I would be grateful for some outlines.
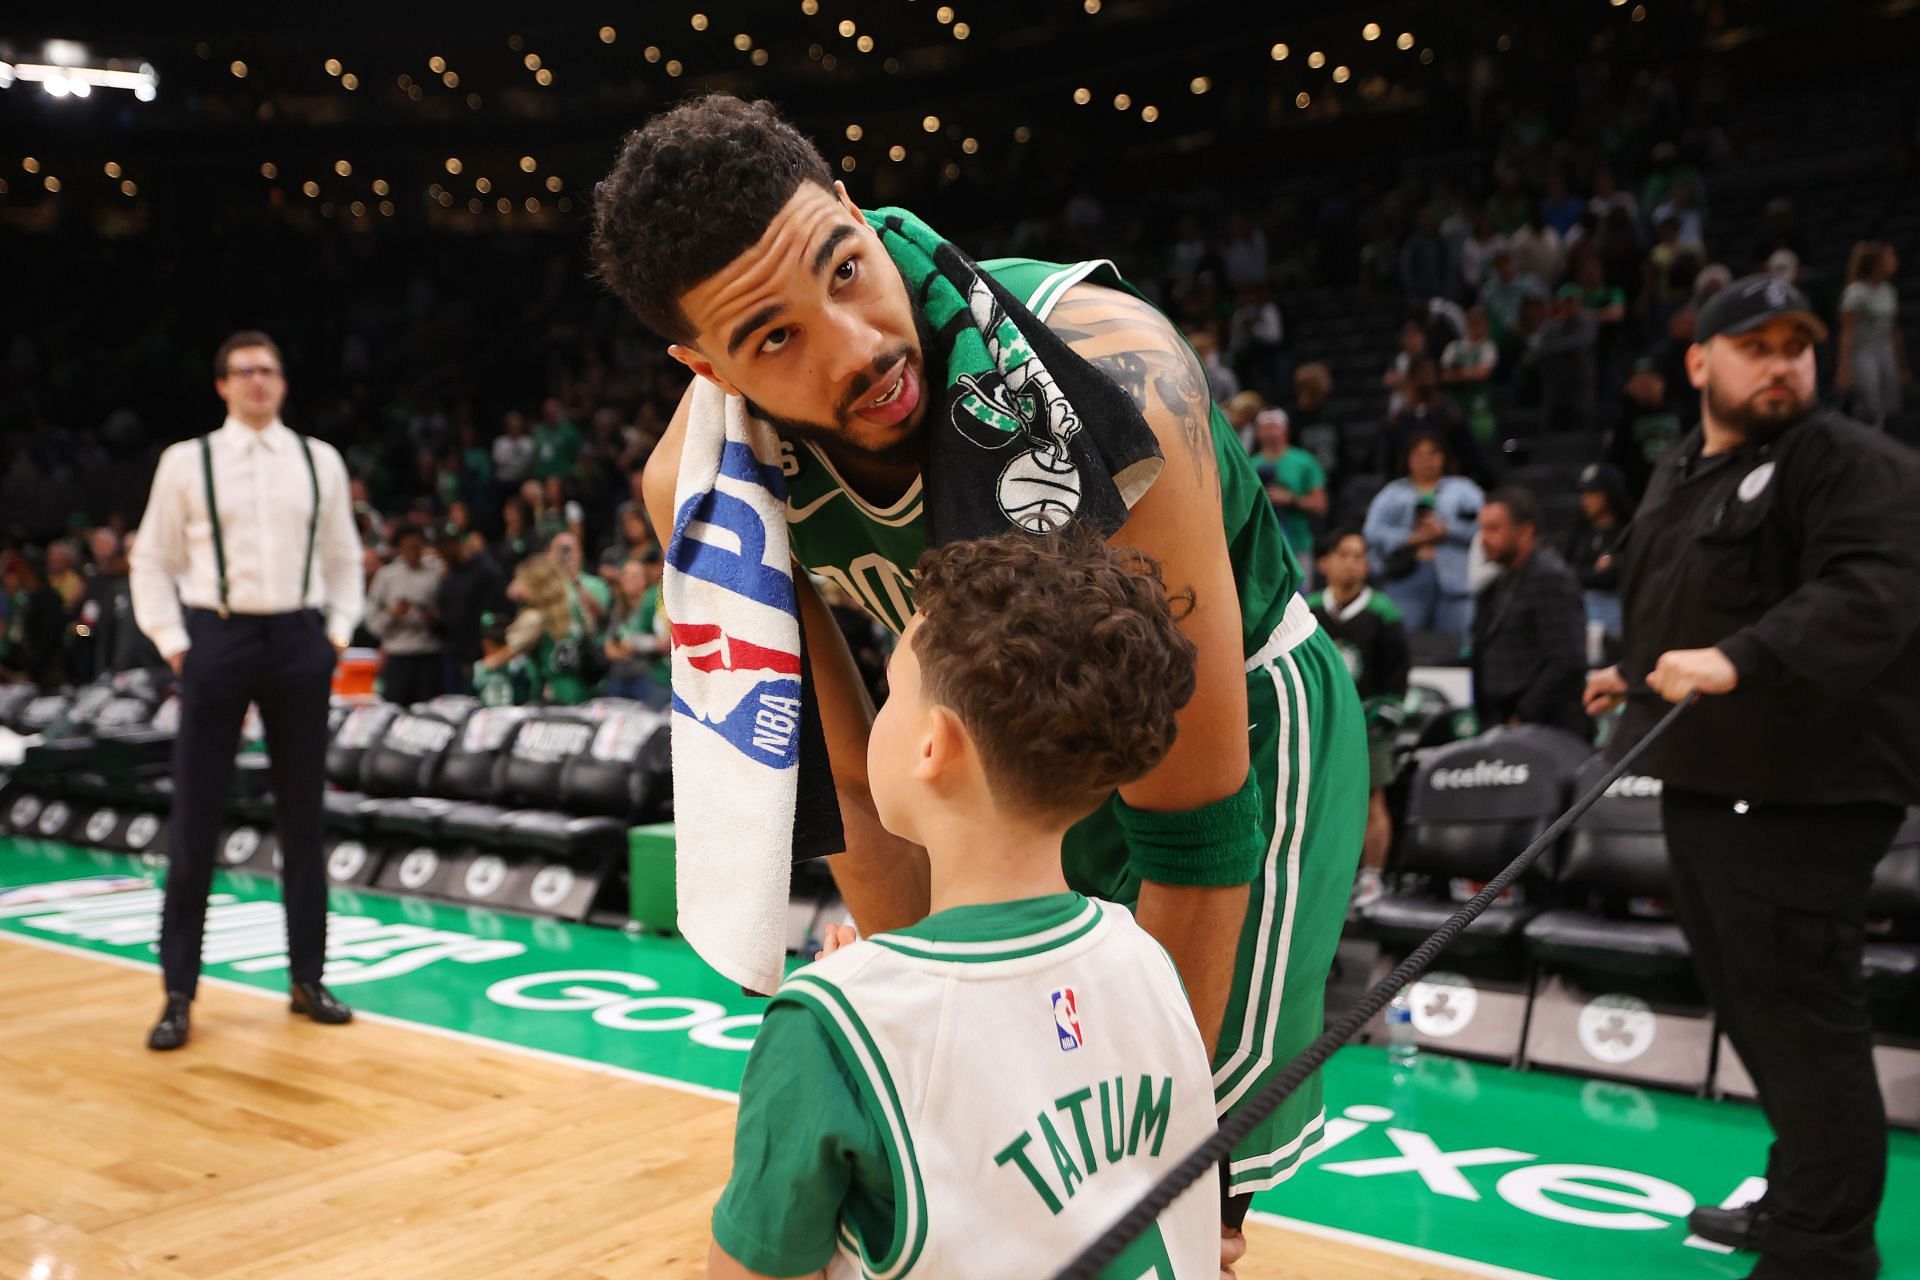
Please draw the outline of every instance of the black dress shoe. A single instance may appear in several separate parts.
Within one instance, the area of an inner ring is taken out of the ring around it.
[[[174,1050],[184,1045],[189,1038],[191,996],[168,991],[166,1005],[161,1017],[150,1033],[147,1046],[152,1050],[161,1051]]]
[[[1688,1215],[1687,1224],[1693,1234],[1703,1239],[1738,1250],[1759,1252],[1758,1235],[1766,1215],[1758,1202],[1733,1208],[1703,1206],[1696,1208]]]
[[[291,1012],[305,1014],[314,1021],[325,1024],[345,1024],[352,1020],[353,1014],[351,1009],[339,1001],[319,982],[295,982],[291,989]]]

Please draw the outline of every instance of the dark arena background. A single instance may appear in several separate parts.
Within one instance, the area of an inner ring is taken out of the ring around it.
[[[1323,5],[1137,0],[677,0],[671,5],[385,6],[335,14],[110,6],[0,12],[0,1277],[674,1277],[707,1275],[711,1212],[733,1166],[734,1100],[767,1003],[710,969],[676,931],[675,833],[721,816],[673,804],[669,638],[659,595],[669,534],[646,514],[639,476],[689,388],[689,373],[593,273],[594,194],[629,132],[683,99],[714,92],[769,100],[811,140],[860,208],[907,207],[976,259],[1106,260],[1184,333],[1318,594],[1343,543],[1404,638],[1406,676],[1367,687],[1376,800],[1326,999],[1331,1022],[1600,777],[1617,717],[1588,718],[1575,688],[1549,716],[1488,710],[1489,633],[1473,619],[1488,501],[1525,515],[1566,574],[1582,679],[1625,653],[1616,548],[1664,453],[1702,419],[1687,365],[1704,309],[1737,279],[1773,276],[1828,330],[1814,348],[1817,403],[1912,447],[1920,428],[1920,4],[1910,0],[1580,0]],[[1239,1277],[1392,1280],[1744,1277],[1756,1259],[1691,1231],[1690,1211],[1758,1200],[1771,1136],[1752,1079],[1699,984],[1672,901],[1660,778],[1628,773],[1388,1010],[1328,1063],[1318,1151],[1254,1199]],[[413,601],[417,628],[371,606],[345,637],[325,726],[326,984],[360,1014],[350,1030],[290,1019],[273,767],[258,713],[247,718],[218,826],[193,1044],[177,1055],[148,1052],[183,722],[175,672],[136,620],[129,570],[163,450],[222,427],[214,354],[238,330],[269,334],[285,374],[284,423],[339,451],[371,602]],[[1912,809],[1868,889],[1862,968],[1890,1152],[1876,1237],[1886,1278],[1920,1276],[1920,809]],[[821,590],[876,703],[887,697],[884,582],[826,575]],[[795,864],[786,943],[798,966],[848,914],[823,861]],[[1465,521],[1452,556],[1400,557],[1437,505],[1408,458],[1439,438],[1438,508]],[[573,630],[506,661],[546,582],[562,584]],[[605,656],[553,679],[565,647]]]

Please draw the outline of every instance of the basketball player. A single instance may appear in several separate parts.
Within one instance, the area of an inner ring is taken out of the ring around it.
[[[889,663],[890,695],[872,728],[866,766],[878,815],[888,830],[927,849],[933,913],[916,924],[842,947],[789,976],[769,1007],[743,1078],[732,1176],[714,1215],[710,1277],[892,1275],[992,1280],[1048,1274],[1092,1241],[1215,1127],[1208,1059],[1169,957],[1123,908],[1069,891],[1060,862],[1066,829],[1164,757],[1176,738],[1175,712],[1194,692],[1194,647],[1175,624],[1156,565],[1069,525],[1064,535],[1008,533],[927,552],[917,566],[917,609]],[[1218,1194],[1206,1183],[1189,1190],[1115,1265],[1112,1275],[1215,1279],[1219,1272]]]
[[[1176,329],[1103,262],[1058,265],[1012,259],[979,264],[1079,357],[1131,395],[1167,462],[1112,540],[1155,556],[1176,588],[1194,590],[1197,603],[1180,625],[1198,649],[1197,692],[1180,714],[1180,739],[1158,766],[1122,786],[1063,841],[1063,873],[1074,890],[1133,907],[1139,923],[1174,955],[1214,1065],[1218,1106],[1230,1110],[1280,1069],[1321,1030],[1323,995],[1365,829],[1368,773],[1364,724],[1346,667],[1298,594],[1301,575],[1243,447],[1208,397],[1203,369]],[[594,249],[600,275],[695,375],[744,398],[783,437],[791,549],[805,569],[838,583],[897,635],[913,610],[913,567],[926,545],[921,462],[931,431],[956,429],[927,408],[944,402],[946,354],[889,251],[810,143],[764,104],[715,95],[685,102],[631,135],[597,195]],[[926,855],[880,827],[863,766],[872,714],[839,634],[803,575],[795,578],[849,848],[829,861],[863,932],[904,928],[930,909]],[[1222,1175],[1229,1203],[1223,1257],[1239,1256],[1239,1225],[1253,1191],[1281,1183],[1317,1149],[1324,1121],[1317,1076],[1238,1148]],[[645,467],[643,490],[655,527],[668,530],[691,393]]]

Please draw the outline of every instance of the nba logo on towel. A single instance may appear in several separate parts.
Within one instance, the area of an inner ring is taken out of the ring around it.
[[[1055,990],[1050,994],[1055,1026],[1062,1051],[1075,1051],[1084,1043],[1078,1014],[1077,999],[1071,987]]]

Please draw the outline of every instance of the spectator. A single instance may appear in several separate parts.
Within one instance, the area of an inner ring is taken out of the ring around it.
[[[1460,242],[1458,253],[1460,284],[1465,296],[1477,299],[1481,286],[1490,275],[1493,257],[1505,243],[1504,237],[1495,231],[1490,218],[1483,209],[1474,211],[1471,223],[1472,231],[1470,236]]]
[[[1314,361],[1299,365],[1293,373],[1294,403],[1289,415],[1292,434],[1302,447],[1315,456],[1328,480],[1329,489],[1336,492],[1343,486],[1345,467],[1339,426],[1327,418],[1326,405],[1334,386],[1330,370],[1324,362]]]
[[[122,540],[109,528],[97,529],[90,539],[95,571],[87,586],[87,598],[82,608],[82,621],[90,631],[93,675],[164,665],[162,657],[138,627],[133,616],[128,559],[134,534],[126,535],[127,550],[122,550]]]
[[[655,707],[664,707],[670,694],[670,674],[667,658],[670,647],[665,615],[659,606],[663,562],[658,559],[628,559],[619,567],[612,625],[604,645],[610,664],[608,695],[633,699]]]
[[[1437,362],[1423,358],[1413,368],[1407,390],[1407,403],[1400,414],[1388,422],[1380,434],[1380,470],[1387,475],[1399,475],[1412,436],[1426,432],[1436,432],[1445,439],[1448,456],[1467,474],[1480,481],[1486,474],[1484,461],[1475,438],[1461,414],[1439,388],[1439,371]]]
[[[1251,454],[1256,448],[1254,424],[1258,414],[1267,407],[1264,397],[1258,391],[1244,390],[1221,405],[1223,414],[1246,450]]]
[[[502,508],[503,534],[490,553],[503,574],[510,577],[521,561],[533,552],[535,532],[528,504],[522,496],[508,497]]]
[[[1756,268],[1763,266],[1775,252],[1781,249],[1792,250],[1797,261],[1804,262],[1808,256],[1808,247],[1796,226],[1796,211],[1792,200],[1786,197],[1776,197],[1769,200],[1763,209],[1763,230],[1750,251],[1747,265]]]
[[[1315,544],[1315,566],[1325,588],[1308,599],[1319,624],[1334,641],[1356,683],[1368,722],[1370,803],[1354,903],[1364,907],[1382,893],[1381,879],[1392,838],[1392,826],[1384,792],[1394,779],[1393,729],[1399,722],[1391,710],[1402,703],[1407,692],[1411,657],[1401,614],[1390,598],[1369,588],[1367,544],[1363,534],[1353,529],[1333,529],[1322,535]]]
[[[1631,192],[1619,189],[1610,170],[1603,167],[1596,170],[1593,179],[1593,194],[1588,203],[1588,211],[1595,215],[1603,227],[1608,225],[1616,214],[1621,215],[1629,227],[1638,222],[1640,204]]]
[[[1284,334],[1281,314],[1269,284],[1261,283],[1242,287],[1238,292],[1235,310],[1229,322],[1229,359],[1244,380],[1265,395],[1278,395],[1284,357],[1281,350]]]
[[[1429,348],[1425,326],[1419,320],[1409,319],[1402,325],[1400,333],[1400,349],[1382,377],[1382,383],[1390,392],[1386,411],[1389,418],[1396,417],[1406,409],[1413,370],[1418,363],[1426,357]]]
[[[1707,242],[1705,216],[1698,207],[1695,183],[1691,180],[1682,180],[1675,183],[1667,200],[1655,208],[1653,218],[1656,223],[1671,220],[1677,224],[1677,238],[1680,243],[1704,247]]]
[[[1246,213],[1236,210],[1229,218],[1229,234],[1221,253],[1227,287],[1236,291],[1247,286],[1267,285],[1271,269],[1269,248],[1266,236]]]
[[[474,555],[470,538],[448,529],[438,539],[438,551],[445,568],[436,599],[443,659],[445,692],[467,693],[474,664],[483,656],[481,619],[487,615],[505,613],[509,603],[505,594],[506,580],[495,560],[484,552]]]
[[[408,706],[429,700],[445,691],[438,596],[444,572],[440,565],[425,558],[426,539],[421,529],[407,523],[396,533],[397,558],[374,573],[366,595],[366,626],[379,641],[383,656],[381,671],[382,694],[390,701]]]
[[[378,552],[385,544],[385,522],[381,514],[372,504],[366,482],[356,476],[349,481],[349,491],[356,530],[364,548]]]
[[[1616,643],[1621,633],[1621,610],[1618,568],[1614,558],[1633,508],[1619,469],[1603,462],[1585,466],[1577,480],[1580,520],[1569,533],[1566,558],[1583,590],[1589,624],[1598,624],[1606,640]],[[1596,665],[1602,665],[1596,654],[1588,653]]]
[[[508,625],[495,614],[486,614],[480,618],[482,655],[466,677],[481,705],[490,707],[524,705],[532,702],[539,694],[532,662],[525,654],[508,654]]]
[[[1512,255],[1517,272],[1522,276],[1530,276],[1542,282],[1543,287],[1549,287],[1561,278],[1565,268],[1565,252],[1559,234],[1544,221],[1544,215],[1537,210],[1530,214],[1527,223],[1508,235],[1506,246]]]
[[[550,396],[543,403],[542,420],[533,431],[533,478],[544,481],[556,477],[571,477],[575,472],[584,441],[578,426],[571,420],[559,398]]]
[[[1484,308],[1476,306],[1466,312],[1467,335],[1448,343],[1441,356],[1439,374],[1442,383],[1484,454],[1489,454],[1496,446],[1497,428],[1489,388],[1498,360],[1498,346],[1491,340],[1488,318]]]
[[[8,596],[7,628],[0,640],[0,670],[32,682],[44,691],[54,691],[67,681],[66,656],[64,648],[66,625],[60,594],[46,582],[43,554],[31,549],[8,558],[0,572],[0,587]]]
[[[1237,375],[1222,361],[1217,338],[1211,329],[1198,329],[1187,334],[1188,341],[1201,361],[1208,384],[1210,397],[1216,403],[1224,404],[1240,394],[1241,386]]]
[[[503,420],[503,433],[494,440],[491,447],[494,480],[501,498],[517,491],[523,482],[532,477],[535,443],[529,432],[525,415],[516,410],[507,412]]]
[[[1531,203],[1521,185],[1518,174],[1511,169],[1503,169],[1498,176],[1496,189],[1486,202],[1486,211],[1496,232],[1504,236],[1509,236],[1527,224],[1531,209]]]
[[[1488,559],[1505,570],[1482,590],[1474,606],[1472,664],[1475,711],[1481,726],[1547,724],[1587,738],[1590,727],[1582,705],[1586,676],[1585,614],[1575,576],[1556,552],[1537,543],[1541,521],[1539,503],[1527,489],[1507,488],[1491,494],[1479,514],[1481,542]]]
[[[1480,487],[1467,477],[1446,474],[1449,457],[1444,436],[1424,430],[1408,439],[1404,460],[1406,475],[1387,484],[1375,497],[1367,513],[1364,530],[1371,563],[1384,584],[1383,588],[1399,609],[1409,631],[1437,631],[1464,638],[1472,620],[1473,602],[1469,587],[1468,561],[1483,497]]]
[[[519,611],[507,628],[503,647],[481,659],[489,672],[508,667],[517,659],[527,660],[538,695],[557,705],[577,705],[591,697],[599,664],[587,661],[588,649],[598,650],[565,573],[547,555],[535,554],[522,561],[509,588],[509,597],[520,605]]]
[[[1852,392],[1851,414],[1856,420],[1878,427],[1900,411],[1902,389],[1914,383],[1898,321],[1898,299],[1893,281],[1898,271],[1898,256],[1891,245],[1876,241],[1860,241],[1852,251],[1839,304],[1839,350],[1835,389]]]
[[[1191,214],[1185,214],[1180,218],[1176,237],[1169,252],[1168,271],[1173,290],[1177,294],[1184,294],[1194,287],[1211,254],[1211,249],[1198,218]]]
[[[1522,274],[1518,269],[1513,253],[1503,245],[1493,253],[1493,273],[1481,286],[1478,303],[1488,316],[1490,335],[1508,359],[1518,354],[1522,321],[1521,315],[1522,305],[1527,299],[1545,297],[1545,287],[1537,277]]]
[[[596,574],[586,571],[581,545],[577,535],[567,532],[556,535],[548,547],[548,554],[552,563],[563,575],[583,614],[590,633],[597,635],[603,628],[611,613],[612,592],[606,581]]]
[[[1419,214],[1414,230],[1401,245],[1399,260],[1401,286],[1408,298],[1415,300],[1450,296],[1454,289],[1456,274],[1451,246],[1439,235],[1437,214],[1429,207]]]
[[[1553,313],[1528,342],[1527,360],[1539,380],[1543,418],[1549,430],[1590,430],[1594,411],[1597,329],[1591,316],[1582,308],[1583,292],[1579,284],[1567,283],[1556,293]]]
[[[1574,270],[1574,278],[1581,291],[1581,306],[1599,328],[1603,337],[1618,328],[1626,319],[1626,299],[1624,291],[1606,280],[1603,264],[1596,253],[1582,253]]]
[[[1326,516],[1328,501],[1325,475],[1316,459],[1307,450],[1292,446],[1289,439],[1289,419],[1284,409],[1270,408],[1256,416],[1256,450],[1252,457],[1254,467],[1279,520],[1287,542],[1302,565],[1309,565],[1315,522]]]
[[[1541,205],[1542,219],[1563,241],[1578,223],[1587,209],[1587,203],[1570,193],[1565,177],[1560,171],[1556,170],[1548,176]]]
[[[614,537],[603,550],[600,557],[600,563],[619,565],[631,559],[644,558],[650,554],[658,554],[658,546],[641,510],[630,504],[622,504]]]
[[[1670,398],[1668,381],[1653,357],[1642,357],[1636,361],[1624,389],[1624,396],[1609,438],[1605,454],[1622,475],[1626,494],[1636,500],[1645,490],[1655,460],[1682,437],[1687,427],[1674,400]]]
[[[614,513],[614,526],[616,530],[626,530],[626,517],[629,512],[638,512],[649,534],[649,541],[657,541],[648,520],[642,489],[644,471],[637,466],[628,473],[629,496],[616,507]]]
[[[63,610],[69,618],[76,618],[86,596],[86,581],[78,566],[79,558],[75,546],[64,539],[53,541],[46,549],[46,568],[47,582],[60,596]]]

